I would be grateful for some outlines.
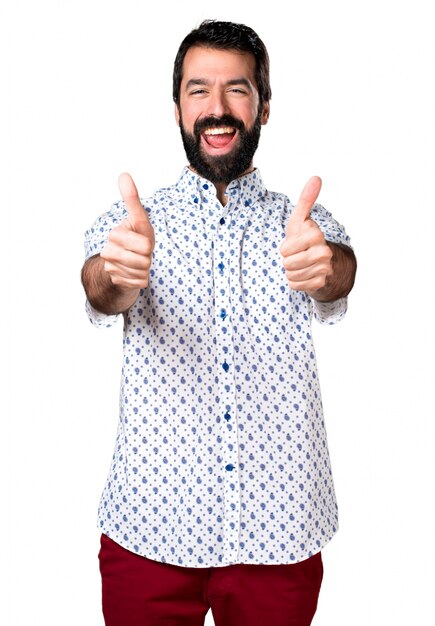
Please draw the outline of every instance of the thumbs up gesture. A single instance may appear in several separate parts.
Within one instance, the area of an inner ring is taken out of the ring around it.
[[[128,213],[127,218],[110,232],[107,244],[100,254],[104,261],[104,269],[110,276],[112,283],[117,286],[128,290],[144,288],[148,285],[153,249],[155,243],[154,230],[140,201],[136,187],[130,175],[125,173],[118,178],[119,189]]]
[[[319,177],[314,176],[306,184],[301,194],[298,202],[291,214],[286,229],[286,236],[280,247],[280,251],[283,257],[283,262],[290,287],[295,290],[307,292],[310,296],[315,296],[315,292],[325,287],[328,277],[332,275],[332,260],[333,252],[325,240],[323,233],[315,222],[310,219],[310,212],[320,192],[322,182]]]

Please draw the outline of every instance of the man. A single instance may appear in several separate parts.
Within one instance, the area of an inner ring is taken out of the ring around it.
[[[175,114],[189,162],[177,184],[142,202],[128,173],[119,177],[122,199],[86,233],[87,259],[82,272],[90,318],[96,325],[110,325],[119,313],[124,315],[124,359],[121,388],[119,429],[112,466],[98,513],[102,532],[100,558],[103,587],[103,610],[107,626],[200,625],[211,606],[216,626],[288,625],[309,626],[315,612],[322,578],[321,550],[337,530],[337,516],[310,325],[313,314],[322,323],[334,323],[346,313],[346,297],[353,285],[356,263],[343,228],[316,201],[322,183],[316,176],[308,181],[295,208],[284,195],[267,191],[253,162],[262,126],[268,122],[270,94],[268,53],[256,33],[244,25],[206,20],[182,42],[173,67]]]

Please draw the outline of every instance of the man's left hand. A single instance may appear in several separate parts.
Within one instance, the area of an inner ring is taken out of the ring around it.
[[[315,297],[315,292],[325,287],[328,277],[332,275],[332,259],[333,253],[318,225],[310,217],[310,212],[320,192],[322,182],[319,177],[314,176],[306,184],[300,196],[298,203],[293,209],[286,227],[286,236],[280,247],[280,251],[283,257],[283,262],[290,287],[295,290],[307,292],[311,296]]]

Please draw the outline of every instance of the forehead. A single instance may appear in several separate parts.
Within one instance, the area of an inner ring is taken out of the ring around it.
[[[199,78],[230,80],[237,78],[244,78],[256,86],[255,77],[255,57],[251,52],[243,53],[236,50],[224,50],[202,46],[194,46],[188,49],[183,62],[182,79],[182,83],[192,79],[201,79]]]

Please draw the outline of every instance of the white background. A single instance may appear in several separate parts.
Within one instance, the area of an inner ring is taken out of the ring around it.
[[[185,162],[171,98],[171,68],[180,40],[205,17],[245,22],[257,30],[270,51],[272,88],[271,117],[255,160],[269,189],[287,193],[295,201],[305,181],[314,173],[324,179],[320,200],[348,230],[360,264],[347,318],[338,327],[314,328],[333,468],[340,510],[341,530],[324,552],[325,578],[314,626],[431,626],[435,623],[434,588],[434,437],[434,262],[434,40],[429,0],[395,1],[308,0],[291,3],[221,0],[218,4],[189,0],[172,4],[129,0],[8,1],[1,7],[1,58],[6,67],[3,96],[1,177],[3,275],[9,279],[3,291],[4,335],[9,347],[6,363],[9,381],[3,392],[1,437],[3,490],[1,566],[8,604],[2,603],[0,622],[6,626],[102,626],[96,510],[108,469],[115,439],[121,354],[121,324],[103,332],[87,322],[79,274],[83,259],[83,231],[118,198],[117,175],[124,170],[131,172],[143,197],[177,179]]]

